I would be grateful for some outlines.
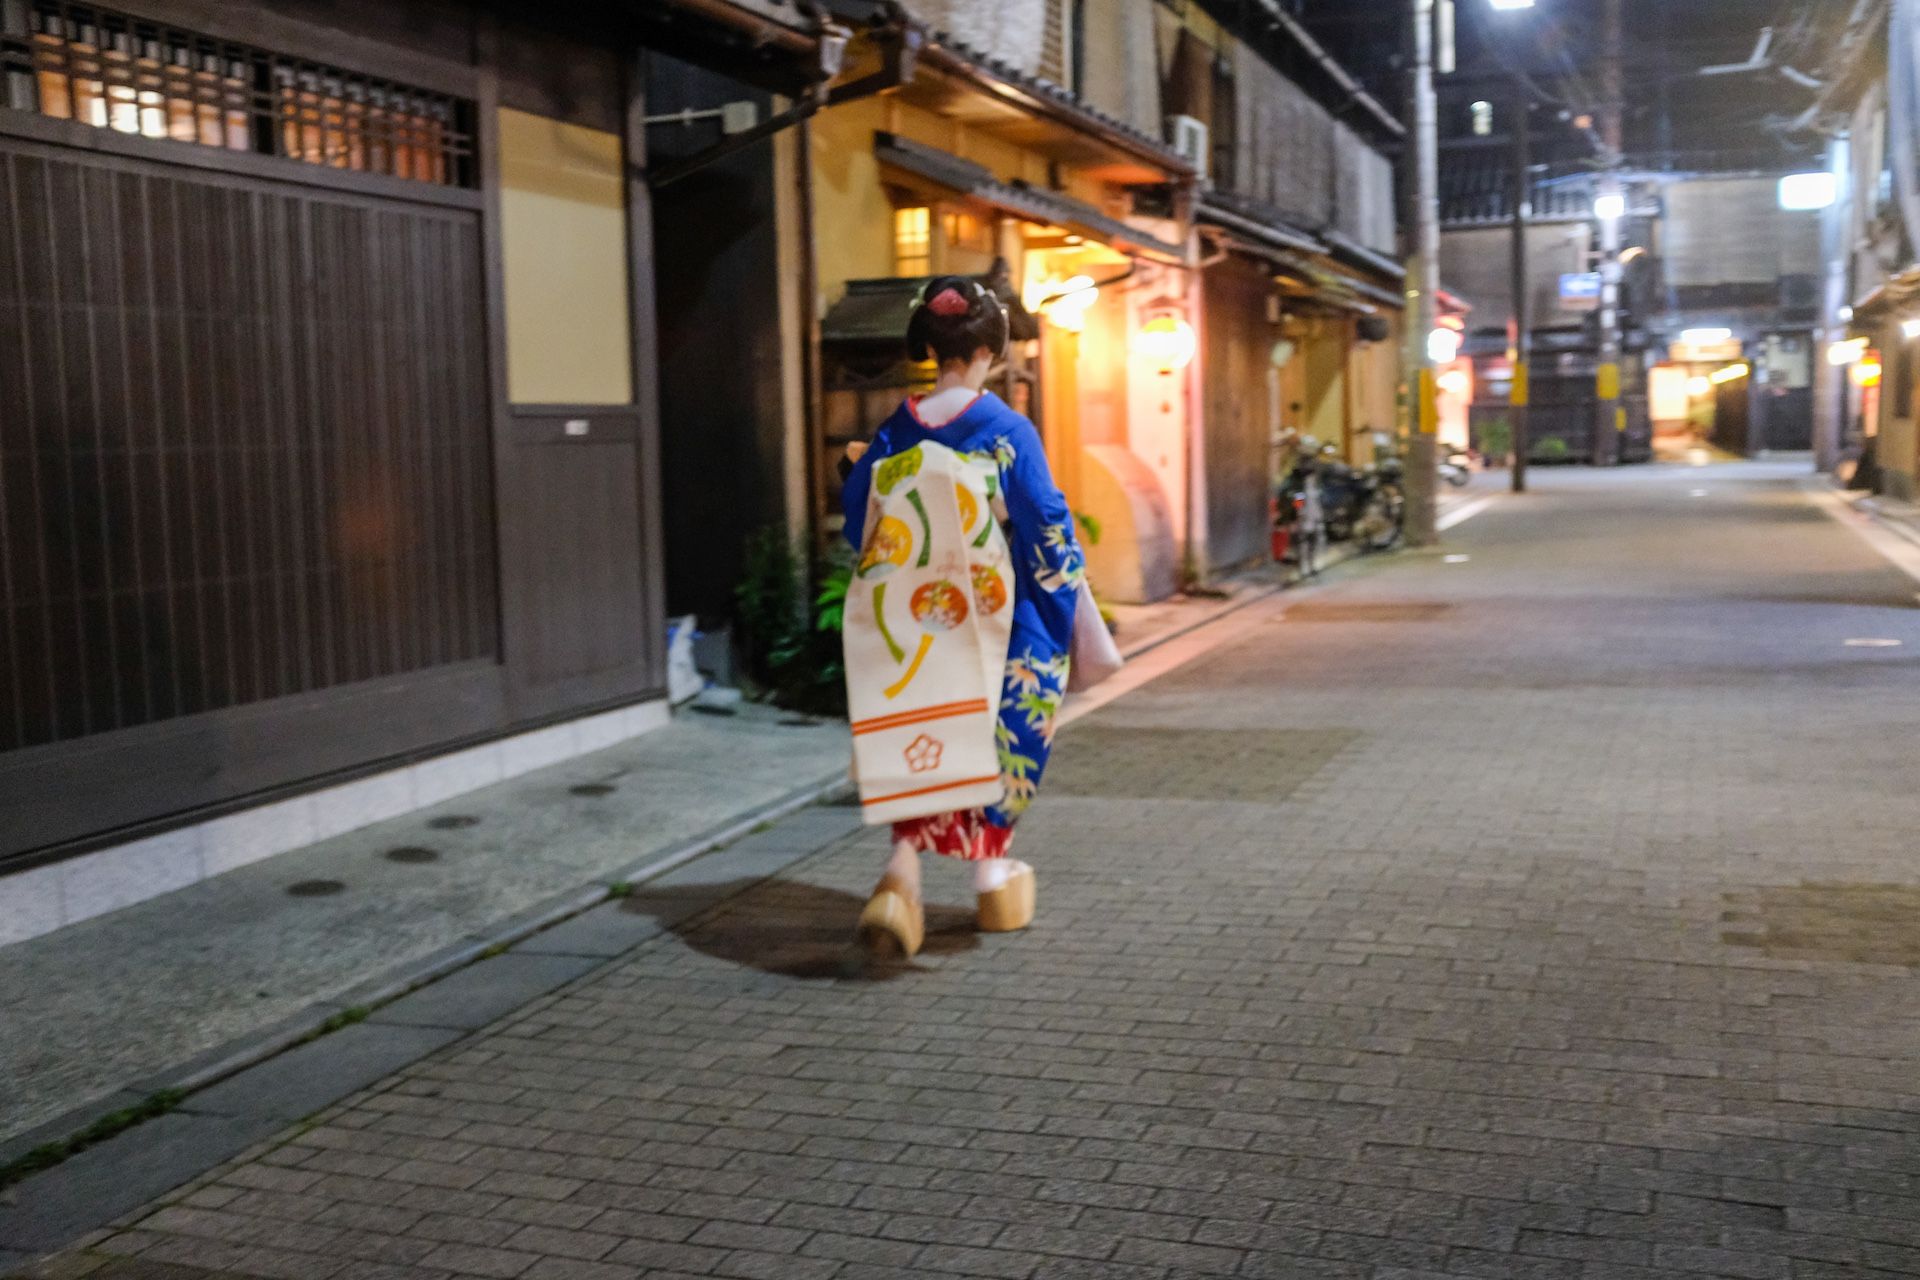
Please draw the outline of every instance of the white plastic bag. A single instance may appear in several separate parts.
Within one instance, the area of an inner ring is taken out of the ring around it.
[[[670,621],[667,658],[667,678],[669,703],[677,706],[697,696],[706,684],[695,663],[693,645],[696,629],[696,618],[690,615]]]
[[[1124,665],[1124,660],[1102,616],[1089,586],[1083,578],[1080,584],[1070,651],[1068,692],[1086,692],[1117,673]]]

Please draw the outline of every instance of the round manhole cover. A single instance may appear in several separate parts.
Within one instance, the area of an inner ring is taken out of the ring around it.
[[[617,790],[616,785],[605,783],[587,783],[573,786],[569,788],[571,794],[584,797],[596,797],[608,795]]]
[[[431,863],[437,861],[441,854],[430,848],[415,846],[403,846],[387,850],[383,856],[388,860],[396,863],[413,865]]]
[[[437,830],[449,830],[470,827],[478,824],[480,820],[477,816],[456,814],[437,817],[428,821],[427,826]]]
[[[320,897],[337,895],[345,891],[346,885],[342,882],[336,880],[318,879],[297,882],[289,886],[286,891],[290,896],[301,897]]]

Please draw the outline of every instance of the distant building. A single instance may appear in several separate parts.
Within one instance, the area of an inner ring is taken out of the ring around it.
[[[1830,137],[1827,170],[1833,177],[1833,200],[1824,213],[1824,269],[1819,283],[1820,337],[1819,453],[1823,467],[1846,466],[1860,483],[1904,500],[1920,497],[1920,184],[1920,102],[1915,99],[1916,76],[1920,76],[1920,9],[1911,3],[1862,2],[1824,70],[1827,89],[1803,122]]]

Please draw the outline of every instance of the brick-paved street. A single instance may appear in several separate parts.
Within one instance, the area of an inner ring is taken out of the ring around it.
[[[1020,845],[1041,874],[1041,919],[1027,936],[976,936],[956,869],[936,869],[929,954],[910,970],[851,970],[843,944],[883,846],[875,834],[844,841],[268,1143],[52,1271],[105,1276],[486,1277],[587,1280],[717,1276],[855,1280],[910,1276],[1112,1280],[1213,1276],[1380,1280],[1459,1276],[1600,1280],[1717,1276],[1788,1280],[1920,1273],[1920,988],[1920,795],[1910,772],[1920,631],[1913,584],[1806,500],[1787,469],[1741,468],[1540,474],[1535,496],[1503,502],[1455,531],[1444,549],[1367,563],[1323,590],[1252,607],[1219,626],[1227,642],[1069,727]],[[641,891],[628,909],[668,914],[672,895]]]

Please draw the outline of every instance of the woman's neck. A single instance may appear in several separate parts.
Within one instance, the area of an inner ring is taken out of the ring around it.
[[[937,394],[959,388],[975,393],[982,391],[991,368],[991,362],[982,361],[963,368],[950,367],[940,370],[932,394]]]

